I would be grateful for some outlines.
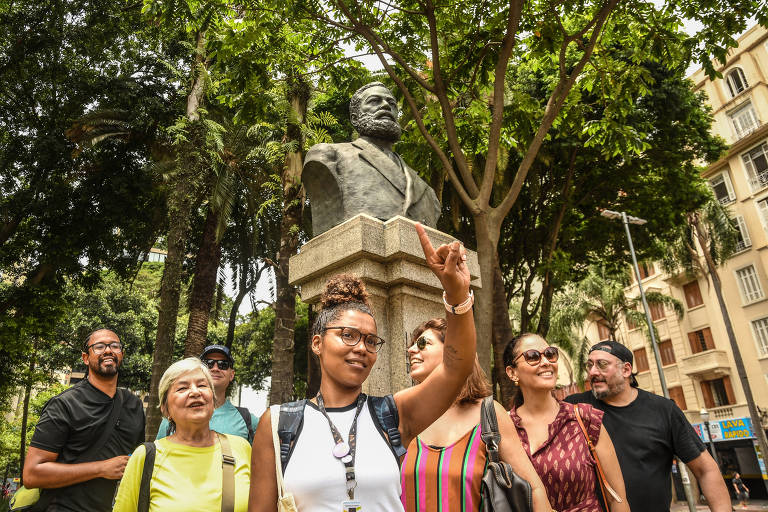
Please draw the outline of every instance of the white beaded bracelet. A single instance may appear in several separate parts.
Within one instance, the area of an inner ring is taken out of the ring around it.
[[[472,290],[470,290],[468,298],[460,304],[456,305],[452,305],[447,302],[446,292],[443,292],[443,299],[444,305],[447,311],[455,315],[459,315],[465,313],[471,309],[474,303],[474,296]]]

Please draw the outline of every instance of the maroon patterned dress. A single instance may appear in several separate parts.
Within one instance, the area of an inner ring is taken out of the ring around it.
[[[602,512],[596,490],[595,464],[572,408],[572,404],[560,401],[560,409],[554,420],[549,426],[548,440],[531,455],[528,436],[514,406],[509,412],[514,423],[523,446],[544,485],[551,504],[554,509],[561,512]],[[603,412],[587,404],[579,404],[582,419],[593,444],[597,444],[602,422]]]

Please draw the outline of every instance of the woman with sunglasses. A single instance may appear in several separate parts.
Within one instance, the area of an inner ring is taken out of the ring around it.
[[[407,512],[441,511],[446,512],[478,511],[480,506],[480,486],[486,463],[486,448],[481,438],[480,416],[483,399],[493,393],[490,384],[475,355],[473,370],[451,407],[436,421],[410,442],[402,466],[402,501]],[[434,318],[417,326],[413,332],[407,352],[411,378],[419,385],[427,379],[443,360],[446,323],[443,318]],[[494,401],[501,440],[499,448],[501,460],[510,464],[517,473],[531,484],[533,492],[534,512],[551,512],[551,508],[543,485],[522,447],[514,425],[501,405]]]
[[[536,334],[526,333],[514,338],[506,348],[503,356],[507,374],[516,387],[510,414],[525,450],[545,486],[553,508],[561,512],[601,512],[602,508],[597,494],[595,464],[572,405],[555,399],[552,393],[557,380],[559,351],[556,347],[549,346],[545,339]],[[621,501],[608,498],[610,512],[626,512],[630,510],[627,503],[622,473],[610,438],[602,424],[602,412],[585,404],[579,404],[579,412],[591,441],[595,448],[609,485],[617,494]]]
[[[395,426],[387,434],[379,429],[378,412],[370,410],[373,399],[362,393],[362,386],[371,371],[384,340],[377,336],[377,327],[365,288],[359,279],[348,275],[335,276],[327,284],[312,332],[311,349],[318,358],[321,370],[320,391],[313,400],[290,404],[291,411],[299,410],[302,425],[287,450],[284,479],[287,492],[292,493],[299,512],[337,512],[342,511],[389,512],[402,511],[399,464],[394,447],[407,444],[449,408],[472,370],[476,341],[465,252],[458,242],[433,248],[424,229],[417,224],[416,229],[429,267],[442,284],[448,313],[444,355],[441,363],[421,385],[394,394]],[[268,410],[260,420],[253,445],[250,512],[276,512],[278,495],[271,427],[275,419]],[[290,412],[286,406],[279,414],[282,421]]]

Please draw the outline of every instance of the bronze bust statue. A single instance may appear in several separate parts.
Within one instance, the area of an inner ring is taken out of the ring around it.
[[[352,124],[361,136],[352,142],[332,144],[321,143],[314,146],[307,152],[301,177],[311,203],[313,236],[318,235],[354,216],[363,213],[385,221],[399,214],[434,228],[440,213],[440,204],[434,191],[391,149],[401,136],[401,129],[397,121],[398,107],[392,94],[381,82],[372,82],[358,89],[350,100],[350,115]]]

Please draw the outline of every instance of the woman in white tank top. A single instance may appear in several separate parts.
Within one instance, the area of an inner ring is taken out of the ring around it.
[[[377,359],[377,353],[384,341],[377,337],[376,323],[362,281],[350,275],[337,275],[328,282],[321,301],[322,307],[313,326],[312,350],[319,358],[322,378],[319,395],[305,406],[301,431],[293,445],[284,476],[287,490],[294,495],[299,512],[347,512],[359,504],[362,512],[386,512],[401,511],[399,465],[387,439],[377,428],[362,387]],[[469,289],[470,278],[464,248],[457,242],[434,249],[423,227],[417,224],[416,228],[428,264],[445,289],[447,327],[443,361],[421,385],[398,392],[394,397],[399,417],[399,431],[403,446],[407,446],[414,437],[437,419],[450,407],[474,367],[476,338],[471,307],[473,299]],[[260,419],[253,444],[251,485],[249,503],[249,512],[275,512],[277,508],[277,489],[271,429],[271,416],[269,410]]]

